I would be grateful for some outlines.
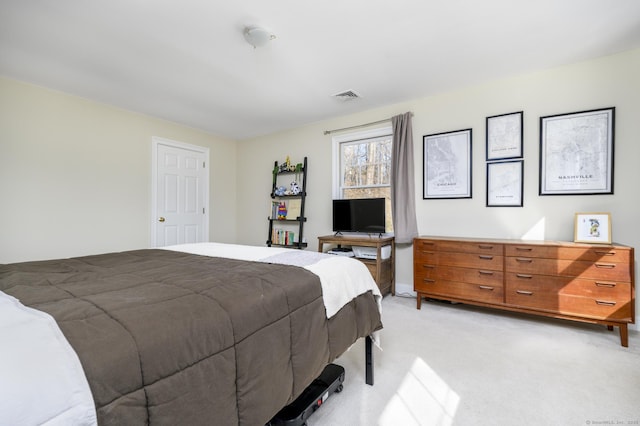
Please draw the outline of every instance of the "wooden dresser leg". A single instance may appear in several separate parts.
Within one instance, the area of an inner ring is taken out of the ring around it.
[[[620,332],[621,345],[624,347],[628,347],[628,329],[627,324],[622,324],[619,326]]]
[[[417,293],[417,309],[420,310],[421,308],[422,297],[420,293]]]
[[[611,325],[607,325],[607,329],[610,331],[612,331],[614,327]]]

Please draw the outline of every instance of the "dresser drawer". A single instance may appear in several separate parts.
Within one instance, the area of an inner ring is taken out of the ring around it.
[[[469,242],[449,241],[446,240],[438,242],[438,250],[444,252],[468,253],[481,254],[503,255],[503,245],[491,242]]]
[[[571,277],[551,276],[506,272],[506,287],[512,291],[522,290],[523,291],[530,291],[538,293],[543,292],[551,293],[553,298],[557,294],[597,298],[613,298],[617,300],[631,300],[632,297],[631,282],[619,282],[607,280],[583,279]]]
[[[420,277],[437,278],[437,266],[432,264],[414,262],[414,277]]]
[[[414,262],[419,263],[426,263],[435,264],[437,260],[436,257],[437,251],[421,249],[414,248]]]
[[[507,244],[505,247],[505,256],[518,257],[546,258],[551,259],[577,260],[586,261],[597,261],[619,263],[629,263],[631,258],[631,251],[623,248],[606,246],[599,247],[589,246],[578,246],[574,247],[560,246],[548,246],[529,244]]]
[[[500,255],[484,254],[474,254],[460,253],[444,252],[422,251],[420,256],[414,259],[414,264],[423,265],[431,265],[435,267],[448,266],[494,270],[503,270],[504,257]]]
[[[414,280],[414,291],[424,294],[433,296],[437,298],[439,296],[445,299],[449,297],[489,303],[503,303],[503,296],[504,294],[502,285],[483,285],[437,279],[430,279],[426,278],[422,280]]]
[[[630,264],[598,261],[561,260],[520,256],[518,257],[505,257],[505,271],[512,272],[533,274],[554,275],[620,281],[631,281]]]
[[[439,267],[437,277],[443,280],[466,282],[474,284],[486,285],[498,287],[504,287],[504,276],[502,271],[485,269],[462,268],[456,267]]]
[[[504,248],[503,244],[499,244],[490,242],[436,240],[420,239],[416,239],[414,242],[414,258],[420,258],[424,255],[428,255],[434,252],[472,253],[478,254],[503,255]]]
[[[473,254],[459,253],[439,252],[436,258],[437,265],[442,266],[451,266],[482,269],[493,270],[503,270],[504,257],[502,255],[484,254]]]
[[[631,309],[632,305],[629,299],[625,298],[621,300],[614,298],[598,298],[561,294],[546,292],[539,292],[523,290],[515,290],[507,284],[505,292],[506,303],[510,305],[567,315],[572,315],[596,319],[601,319],[631,321],[632,315]]]
[[[452,267],[436,267],[432,265],[424,264],[414,264],[415,279],[419,281],[424,279],[433,280],[437,278],[448,281],[453,281],[466,282],[470,283],[503,287],[504,279],[503,271],[498,271],[482,269],[476,269]]]
[[[414,241],[414,248],[423,249],[432,249],[432,250],[437,248],[437,243],[441,240],[426,238],[415,238]]]

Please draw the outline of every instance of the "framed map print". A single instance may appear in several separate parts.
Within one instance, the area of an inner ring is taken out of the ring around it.
[[[615,107],[603,109],[540,117],[540,172],[539,195],[570,195],[613,194],[614,140]]]
[[[514,160],[516,161],[492,162],[487,164],[487,192],[486,207],[523,207],[523,160]]]
[[[423,136],[423,199],[468,198],[472,198],[471,164],[472,166],[472,128],[456,131],[427,135]]]
[[[502,159],[521,158],[523,155],[523,111],[493,116],[486,118],[486,160],[490,161]]]

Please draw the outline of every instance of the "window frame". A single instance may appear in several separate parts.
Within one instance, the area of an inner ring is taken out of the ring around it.
[[[393,133],[391,125],[386,125],[370,129],[345,133],[338,135],[332,137],[332,193],[333,199],[342,199],[341,188],[340,184],[342,171],[341,168],[341,144],[361,141],[371,139],[386,137],[392,137]],[[388,186],[386,185],[370,185],[366,187],[383,186]]]

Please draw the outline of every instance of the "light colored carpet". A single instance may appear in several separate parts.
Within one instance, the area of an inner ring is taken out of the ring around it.
[[[386,296],[383,301],[383,330],[381,334],[381,350],[374,347],[375,385],[370,387],[364,383],[364,338],[334,362],[346,368],[344,391],[331,396],[309,419],[308,426],[377,425],[555,425],[640,424],[640,337],[638,331],[630,331],[629,349],[620,345],[618,328],[611,332],[602,326],[504,312],[465,305],[423,301],[421,311],[416,310],[414,298]]]

